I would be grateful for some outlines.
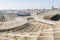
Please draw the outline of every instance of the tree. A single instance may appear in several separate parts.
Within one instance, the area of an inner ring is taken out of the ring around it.
[[[60,20],[60,14],[57,14],[50,19],[56,21]]]

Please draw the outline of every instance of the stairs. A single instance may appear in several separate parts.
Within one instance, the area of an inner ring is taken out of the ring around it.
[[[29,24],[26,25],[24,25],[22,27],[25,27],[21,29],[20,28],[16,28],[17,29],[11,30],[11,31],[7,31],[7,33],[3,33],[3,36],[2,37],[4,36],[5,37],[5,36],[9,36],[5,38],[8,38],[7,40],[9,39],[9,40],[52,40],[53,37],[53,33],[48,33],[48,32],[52,32],[52,30],[51,31],[47,31],[48,30],[51,29],[51,25],[49,25],[45,23],[39,22],[34,20],[35,21],[29,22]],[[48,37],[43,37],[43,36],[52,36],[52,37],[50,37],[48,38]],[[47,32],[47,33],[44,33]],[[12,33],[10,34],[10,33]],[[1,34],[2,35],[2,34]],[[1,37],[1,36],[0,36]],[[1,39],[1,38],[0,39]],[[5,39],[4,40],[5,40]]]
[[[54,29],[53,31],[54,33],[53,32],[54,36],[54,40],[60,40],[60,25],[56,25],[52,28]]]

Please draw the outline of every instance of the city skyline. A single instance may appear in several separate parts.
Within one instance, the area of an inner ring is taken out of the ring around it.
[[[55,7],[60,7],[59,3],[60,5],[60,0],[0,0],[0,9],[46,9],[44,8],[48,9],[49,7],[49,10],[52,6],[53,5]]]

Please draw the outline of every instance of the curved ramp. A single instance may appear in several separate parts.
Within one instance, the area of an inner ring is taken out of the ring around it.
[[[36,19],[34,20],[41,22],[53,25],[55,25],[55,23],[54,22],[49,20],[41,19],[35,16],[32,17]]]

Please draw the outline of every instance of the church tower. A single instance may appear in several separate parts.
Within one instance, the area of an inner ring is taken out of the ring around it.
[[[54,10],[54,6],[52,4],[52,10]]]

